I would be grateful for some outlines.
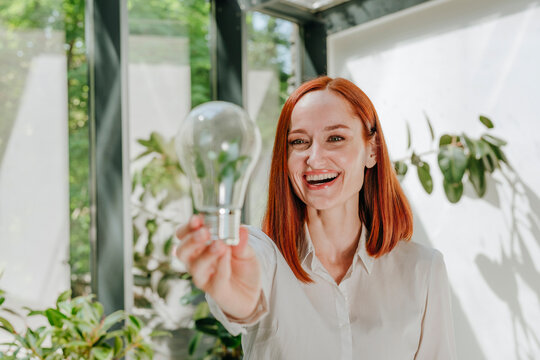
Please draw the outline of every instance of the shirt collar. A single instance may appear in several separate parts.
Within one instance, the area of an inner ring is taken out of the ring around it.
[[[299,251],[302,266],[307,266],[311,269],[313,269],[313,260],[315,252],[313,244],[310,236],[308,227],[306,222],[305,224],[304,222],[305,240],[299,249]],[[367,253],[366,246],[367,229],[362,223],[362,230],[358,245],[356,252],[356,256],[359,257],[364,267],[368,274],[370,274],[373,266],[374,258]]]

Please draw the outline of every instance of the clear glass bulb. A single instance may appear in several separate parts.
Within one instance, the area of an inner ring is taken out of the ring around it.
[[[190,179],[195,208],[205,216],[205,223],[210,229],[213,239],[220,239],[231,245],[236,245],[239,241],[238,235],[242,208],[249,179],[258,158],[261,147],[261,138],[260,133],[256,125],[242,108],[234,104],[221,101],[211,101],[198,106],[193,109],[181,125],[175,139],[176,150],[181,166]]]

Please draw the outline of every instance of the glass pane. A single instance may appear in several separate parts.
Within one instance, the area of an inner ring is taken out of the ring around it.
[[[246,107],[251,117],[256,120],[262,134],[262,145],[261,156],[257,166],[254,171],[248,192],[248,217],[247,222],[256,226],[260,226],[266,208],[269,172],[274,139],[277,122],[283,105],[287,97],[296,86],[296,61],[297,27],[294,23],[259,13],[255,12],[247,14],[248,58]]]
[[[6,304],[12,308],[19,309],[24,306],[40,309],[53,305],[58,295],[70,287],[68,258],[69,250],[69,218],[68,133],[67,129],[68,119],[68,81],[66,69],[69,61],[64,24],[65,14],[61,0],[38,3],[32,2],[0,2],[0,220],[0,288],[6,291]],[[35,318],[27,318],[26,323],[32,327],[36,324]],[[15,318],[15,323],[22,325],[24,320]],[[6,333],[1,330],[0,337],[4,337]]]
[[[134,242],[134,313],[141,316],[150,328],[171,331],[173,336],[154,339],[155,359],[188,359],[188,344],[193,335],[193,316],[196,306],[191,304],[181,305],[181,297],[191,292],[190,281],[186,279],[182,265],[170,256],[175,228],[188,220],[192,213],[192,207],[187,179],[178,165],[173,144],[173,140],[180,122],[185,118],[193,106],[210,100],[210,60],[208,38],[210,4],[204,0],[147,2],[143,0],[129,1],[129,102],[131,171],[133,178],[132,207]]]

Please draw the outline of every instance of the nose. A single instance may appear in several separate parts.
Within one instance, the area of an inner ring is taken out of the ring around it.
[[[318,142],[314,141],[310,147],[308,148],[307,153],[306,164],[313,169],[318,169],[322,168],[325,162],[325,153],[324,149]]]

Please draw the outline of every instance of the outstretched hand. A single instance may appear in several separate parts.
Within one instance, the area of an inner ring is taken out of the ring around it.
[[[194,284],[199,288],[209,294],[226,314],[239,319],[249,316],[254,310],[258,302],[261,290],[261,281],[260,266],[254,251],[248,243],[248,230],[241,226],[239,236],[240,240],[238,245],[234,246],[227,245],[220,240],[211,241],[209,229],[204,226],[203,219],[200,215],[194,215],[187,224],[182,226],[177,230],[176,235],[181,242],[174,252],[178,259],[184,263],[192,276]]]

